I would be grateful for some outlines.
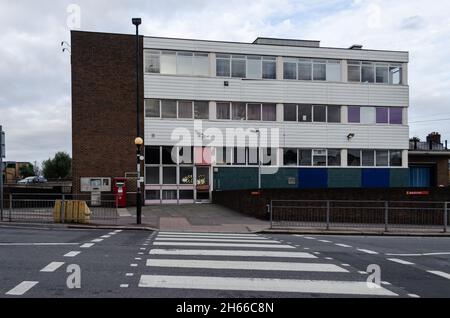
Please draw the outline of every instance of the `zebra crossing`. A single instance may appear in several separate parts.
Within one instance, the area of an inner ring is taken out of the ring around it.
[[[176,232],[159,232],[148,252],[145,269],[139,280],[138,288],[190,290],[255,292],[279,293],[300,294],[320,294],[350,296],[379,296],[388,297],[399,296],[396,292],[366,281],[366,277],[339,264],[334,264],[309,252],[300,252],[297,247],[255,234],[198,233]]]

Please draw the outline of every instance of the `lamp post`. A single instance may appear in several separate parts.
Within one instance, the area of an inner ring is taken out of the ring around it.
[[[252,130],[257,134],[258,138],[257,144],[258,156],[258,190],[261,190],[261,153],[260,137],[261,131],[258,129]]]
[[[140,123],[139,100],[140,95],[139,92],[139,86],[140,88],[139,77],[139,26],[142,22],[141,18],[133,18],[132,22],[136,27],[136,37],[135,52],[136,74],[136,136],[137,136],[135,140],[137,161],[137,180],[136,203],[136,212],[137,224],[141,224],[142,205],[141,200],[141,148],[143,144],[143,140],[140,136]]]

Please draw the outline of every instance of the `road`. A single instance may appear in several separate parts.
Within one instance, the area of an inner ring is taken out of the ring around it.
[[[167,298],[194,298],[201,297],[224,298],[361,297],[415,298],[420,297],[450,297],[450,238],[334,236],[280,235],[162,232],[106,230],[80,230],[60,228],[22,228],[0,227],[0,297],[11,298],[58,297]],[[80,288],[73,288],[77,281],[77,268],[82,272],[79,276]],[[77,265],[74,273],[72,265]]]

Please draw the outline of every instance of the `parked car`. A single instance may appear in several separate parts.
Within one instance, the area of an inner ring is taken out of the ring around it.
[[[29,184],[42,183],[46,183],[47,181],[48,180],[41,176],[30,176],[32,177],[28,177],[19,181],[18,180],[18,184]]]

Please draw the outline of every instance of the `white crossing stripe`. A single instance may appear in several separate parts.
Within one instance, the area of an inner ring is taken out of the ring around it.
[[[148,259],[146,265],[152,267],[186,268],[218,269],[256,270],[277,271],[317,272],[348,272],[347,270],[334,264],[316,263],[303,263],[281,262],[272,262],[224,261],[197,260],[181,259]]]
[[[237,247],[259,248],[271,248],[290,249],[294,249],[295,247],[287,245],[275,244],[253,244],[231,243],[205,243],[201,242],[201,243],[194,242],[190,243],[180,242],[154,242],[153,245],[156,246],[198,246],[221,247],[234,247],[239,248]]]
[[[371,283],[363,282],[337,281],[323,281],[278,279],[256,278],[211,277],[201,276],[171,276],[149,275],[142,275],[138,287],[164,288],[191,289],[210,290],[228,290],[249,291],[272,292],[303,293],[326,294],[357,295],[384,296],[398,296],[397,294]]]
[[[185,235],[192,236],[190,235],[203,236],[212,236],[236,236],[255,237],[261,237],[255,234],[249,234],[229,233],[224,233],[196,232],[160,232],[157,234],[162,235]]]
[[[233,239],[243,239],[262,240],[266,240],[268,239],[264,237],[252,236],[232,236],[212,235],[159,235],[156,237],[161,238],[182,238],[180,239],[189,238],[204,238]]]
[[[334,245],[346,248],[351,248],[352,246],[344,244],[338,243],[337,243]]]
[[[394,262],[405,265],[413,265],[415,264],[404,260],[403,260],[395,258],[390,258],[387,260]]]
[[[72,251],[64,255],[64,257],[74,257],[81,253],[80,251]]]
[[[379,254],[380,253],[371,250],[363,249],[357,249],[358,251],[373,255]]]
[[[267,251],[263,250],[259,251],[233,250],[194,250],[172,249],[152,249],[149,254],[152,255],[178,255],[201,256],[228,256],[251,257],[271,257],[294,258],[299,258],[316,259],[317,257],[309,253],[299,252],[287,252]]]
[[[435,275],[445,278],[450,280],[450,274],[440,271],[426,271],[428,272]]]
[[[79,247],[84,248],[89,248],[93,246],[94,245],[96,244],[93,243],[86,243],[82,245]]]
[[[40,272],[53,272],[57,270],[57,269],[63,265],[64,265],[64,262],[51,262],[51,263],[47,265],[47,266],[40,270]]]
[[[103,241],[105,239],[94,239],[90,242],[98,243]]]
[[[104,238],[109,238],[112,236],[110,235],[104,235],[100,237],[106,239]]]
[[[326,243],[333,243],[331,241],[325,240],[319,240],[319,242]]]
[[[24,294],[29,290],[39,283],[36,281],[24,281],[6,293],[6,295],[19,296],[23,295]]]
[[[122,232],[122,230],[115,230],[114,232],[118,233]]]
[[[227,239],[211,238],[161,238],[159,237],[154,240],[157,241],[173,241],[200,242],[222,242],[249,243],[275,243],[279,244],[280,242],[279,241],[271,240],[262,240],[264,241],[259,240],[245,239],[246,240],[236,239],[231,239],[225,238]]]

